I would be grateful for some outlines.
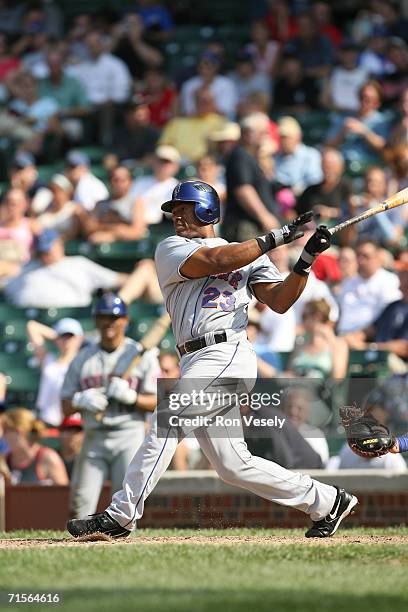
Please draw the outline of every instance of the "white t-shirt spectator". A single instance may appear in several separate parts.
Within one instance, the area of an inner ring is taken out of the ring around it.
[[[348,70],[342,67],[338,67],[333,70],[330,80],[329,88],[332,101],[335,107],[343,110],[354,111],[358,111],[360,104],[358,94],[360,87],[368,80],[368,72],[363,68],[356,68],[352,70]]]
[[[407,466],[403,457],[399,454],[393,454],[389,453],[380,457],[370,459],[366,459],[355,454],[346,443],[340,451],[339,455],[331,458],[328,465],[328,469],[362,469],[366,470],[373,469],[378,469],[391,470],[399,472],[404,472],[407,470]]]
[[[163,181],[159,181],[152,175],[139,178],[134,181],[131,189],[132,195],[136,198],[140,198],[143,200],[145,216],[146,221],[148,225],[153,224],[160,223],[163,217],[163,213],[160,208],[161,203],[171,199],[172,191],[178,182],[173,176]]]
[[[330,321],[335,322],[339,319],[339,309],[335,299],[326,283],[318,279],[312,271],[311,271],[304,291],[292,307],[294,309],[296,316],[296,324],[302,324],[302,320],[303,310],[306,303],[312,300],[318,300],[323,299],[330,305],[330,311],[329,315]]]
[[[107,188],[103,182],[90,172],[81,177],[75,188],[73,196],[73,200],[79,203],[83,208],[89,212],[93,210],[97,202],[107,199],[110,196]]]
[[[388,304],[401,298],[401,294],[399,290],[399,280],[396,274],[381,268],[367,280],[358,275],[345,281],[341,284],[338,296],[338,303],[340,307],[340,317],[338,325],[338,329],[339,333],[347,333],[366,328],[374,322]]]
[[[111,101],[118,103],[125,102],[129,96],[131,88],[132,79],[129,71],[126,65],[120,58],[116,57],[109,53],[103,53],[95,60],[88,60],[69,68],[68,73],[77,77],[82,84],[90,101],[95,104],[101,104]]]
[[[269,308],[265,308],[260,315],[260,331],[257,338],[257,343],[266,347],[269,351],[276,352],[290,352],[294,349],[296,334],[296,317],[294,309],[291,308],[283,314],[279,314],[273,311]]]
[[[225,76],[217,75],[209,86],[209,88],[214,97],[215,104],[218,112],[231,119],[235,119],[236,108],[238,101],[238,96],[236,88],[232,80]],[[198,75],[187,80],[183,85],[181,91],[181,102],[182,112],[187,115],[194,115],[196,111],[194,94],[199,88],[203,86],[203,79]]]
[[[42,368],[40,382],[36,405],[40,419],[51,425],[59,426],[63,418],[60,396],[62,386],[69,364],[59,362],[55,355],[46,354]]]
[[[48,266],[44,266],[38,260],[34,260],[27,264],[19,275],[11,279],[6,285],[4,289],[7,299],[18,307],[27,308],[55,308],[88,306],[91,302],[93,292],[98,288],[113,289],[119,285],[120,275],[116,272],[101,266],[82,256],[67,256],[59,261]]]

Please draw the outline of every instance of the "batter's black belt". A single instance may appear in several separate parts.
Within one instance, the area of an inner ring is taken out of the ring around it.
[[[177,345],[177,349],[181,357],[186,354],[191,353],[211,345],[221,343],[227,341],[227,332],[223,331],[213,333],[213,339],[208,342],[204,336],[187,341],[181,345]]]

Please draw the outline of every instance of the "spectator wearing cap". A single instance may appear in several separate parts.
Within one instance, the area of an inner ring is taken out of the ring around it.
[[[220,128],[212,132],[209,137],[210,144],[220,158],[224,163],[229,154],[239,141],[241,136],[241,129],[239,124],[234,122],[228,122],[223,124]]]
[[[143,205],[132,193],[132,176],[127,166],[118,166],[111,171],[110,182],[111,196],[107,199],[100,201],[89,215],[83,220],[84,231],[89,241],[93,243],[109,242],[140,239],[146,234],[146,223]]]
[[[226,161],[226,177],[227,193],[225,217],[222,226],[222,235],[229,241],[243,241],[255,237],[261,230],[279,225],[275,216],[276,204],[273,198],[269,182],[258,163],[257,156],[261,147],[269,137],[268,128],[268,118],[259,112],[246,117],[241,123],[241,139],[237,145],[232,151]]]
[[[204,88],[208,90],[212,93],[215,107],[214,111],[231,119],[235,117],[238,98],[236,88],[232,80],[225,76],[219,74],[220,66],[220,59],[218,55],[208,50],[203,53],[198,62],[197,67],[197,75],[187,80],[181,88],[180,99],[182,113],[188,116],[193,116],[199,114],[198,101],[195,94],[198,90]]]
[[[175,89],[168,80],[164,71],[160,68],[149,68],[143,75],[143,88],[141,93],[149,108],[151,124],[157,128],[161,128],[174,116],[177,99],[177,93]]]
[[[152,174],[138,178],[133,183],[131,191],[133,198],[136,198],[136,207],[141,210],[143,217],[148,225],[159,223],[163,220],[163,214],[160,208],[160,203],[171,197],[172,192],[177,183],[176,176],[180,169],[181,157],[178,151],[170,145],[161,145],[156,149],[152,164]]]
[[[86,44],[89,55],[89,59],[69,68],[69,73],[78,78],[82,84],[89,100],[94,106],[94,118],[97,125],[99,141],[108,146],[111,141],[117,106],[122,104],[128,99],[131,88],[131,76],[127,66],[121,59],[106,51],[101,34],[96,31],[91,31],[86,36]]]
[[[78,352],[83,340],[83,330],[79,322],[72,318],[62,318],[52,328],[34,320],[28,320],[27,325],[27,332],[29,340],[33,344],[34,353],[41,367],[41,374],[38,394],[36,402],[36,410],[40,419],[50,426],[59,426],[63,417],[60,394],[65,375],[72,360]],[[47,351],[46,342],[52,342],[57,349],[57,353]]]
[[[59,451],[65,466],[69,479],[71,479],[75,463],[80,454],[83,442],[84,433],[83,429],[82,420],[80,413],[75,413],[64,418],[59,426],[60,434],[60,449]]]
[[[273,107],[284,113],[298,113],[307,112],[317,107],[319,94],[317,84],[315,79],[304,74],[300,58],[295,55],[285,54],[282,58],[274,90],[273,103]]]
[[[48,185],[52,195],[52,199],[49,205],[42,213],[37,216],[37,221],[42,229],[52,229],[58,232],[62,236],[63,240],[71,240],[77,237],[80,232],[80,206],[73,201],[73,185],[65,175],[61,174],[55,174],[50,180]]]
[[[298,34],[289,40],[284,47],[284,51],[293,55],[297,55],[301,60],[305,75],[317,79],[326,78],[335,60],[334,49],[331,40],[323,34],[319,33],[318,26],[311,14],[304,13],[298,16]]]
[[[97,203],[109,196],[108,190],[102,181],[92,174],[90,167],[90,161],[88,156],[84,153],[78,150],[71,150],[66,157],[66,169],[65,174],[74,187],[73,199],[83,207],[85,211],[92,211]]]
[[[163,62],[163,57],[160,51],[149,43],[147,39],[147,34],[142,17],[135,12],[130,10],[125,14],[121,20],[112,27],[111,32],[111,37],[110,48],[115,57],[120,58],[126,65],[133,78],[140,79],[147,68],[160,66]]]
[[[29,203],[23,190],[16,188],[12,188],[5,193],[1,203],[0,210],[0,276],[5,277],[15,276],[20,270],[20,266],[26,263],[30,260],[35,234],[40,232],[39,224],[34,220],[26,216],[29,207]]]
[[[9,175],[10,187],[21,189],[25,192],[27,198],[30,203],[30,212],[35,215],[41,213],[49,204],[52,198],[52,194],[46,184],[39,177],[34,156],[28,151],[21,150],[15,155]]]
[[[90,110],[90,104],[84,88],[78,79],[66,73],[63,68],[63,62],[62,53],[56,49],[51,49],[47,54],[46,58],[48,70],[48,75],[40,80],[39,85],[39,92],[41,97],[50,97],[57,102],[59,109],[57,113],[57,117],[62,130],[70,142],[77,142],[81,139],[83,132],[82,119],[88,115]]]
[[[194,90],[195,109],[193,114],[185,117],[179,116],[173,118],[166,124],[159,141],[159,145],[170,145],[176,148],[180,155],[183,161],[187,163],[196,161],[206,153],[208,149],[210,135],[225,124],[226,120],[217,110],[213,92],[210,87],[202,87]]]
[[[151,122],[149,107],[146,98],[139,96],[134,96],[127,104],[125,108],[124,120],[124,125],[116,128],[113,133],[112,141],[107,154],[104,159],[104,165],[108,170],[112,170],[118,163],[125,164],[130,167],[142,165],[149,165],[160,135],[159,129]]]
[[[171,34],[174,27],[174,23],[170,12],[162,3],[155,0],[138,0],[138,13],[141,17],[147,34],[148,39],[154,42],[166,42]]]
[[[323,106],[332,110],[340,112],[344,112],[357,111],[359,107],[359,91],[362,85],[367,81],[369,74],[365,68],[357,65],[359,49],[356,43],[351,40],[345,40],[340,46],[337,52],[339,64],[334,67],[330,75],[326,80],[322,92],[321,101]]]
[[[36,257],[23,267],[19,275],[7,282],[4,290],[6,296],[9,301],[20,307],[50,308],[75,307],[88,306],[91,302],[93,292],[100,287],[109,289],[121,286],[127,281],[128,275],[115,272],[101,266],[82,256],[65,256],[63,242],[58,233],[53,230],[46,229],[38,237],[36,243]]]
[[[250,55],[254,64],[256,73],[261,74],[268,78],[274,77],[277,66],[280,46],[276,39],[271,39],[267,24],[259,19],[252,22],[250,32],[251,42],[246,46],[246,50]]]
[[[326,136],[326,145],[340,149],[347,162],[358,162],[363,164],[379,162],[390,131],[390,122],[388,117],[380,111],[382,97],[381,86],[375,81],[368,81],[359,89],[359,108],[355,113],[351,113],[346,116],[336,116]]]
[[[322,181],[323,177],[321,165],[321,155],[319,151],[313,147],[305,145],[302,141],[302,133],[301,128],[297,120],[290,116],[283,116],[278,123],[278,128],[280,139],[280,146],[279,150],[275,156],[276,169],[275,174],[276,182],[282,187],[290,189],[297,198],[308,186],[317,184]]]
[[[259,91],[269,95],[271,87],[270,82],[270,78],[264,73],[257,71],[253,55],[249,49],[243,49],[238,53],[234,71],[229,75],[235,85],[238,97],[238,103],[241,103],[249,94]]]

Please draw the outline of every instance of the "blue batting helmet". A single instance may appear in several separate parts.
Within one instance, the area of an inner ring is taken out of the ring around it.
[[[172,212],[173,205],[179,202],[193,203],[195,206],[194,210],[196,218],[201,222],[205,224],[216,224],[220,219],[220,202],[219,197],[215,189],[207,183],[197,180],[188,180],[179,183],[174,189],[172,195],[172,199],[162,204],[161,209],[165,212]]]
[[[118,317],[122,317],[127,316],[128,312],[126,303],[114,292],[107,292],[102,295],[97,302],[94,308],[93,313],[95,316],[100,315],[108,315]]]

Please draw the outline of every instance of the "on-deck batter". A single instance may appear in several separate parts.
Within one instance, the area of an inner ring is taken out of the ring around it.
[[[172,322],[181,360],[181,385],[183,389],[205,377],[207,386],[227,389],[231,381],[244,379],[249,389],[256,376],[256,356],[246,337],[247,307],[252,295],[277,312],[285,312],[296,300],[304,289],[311,266],[316,256],[330,246],[330,234],[325,227],[319,227],[308,241],[293,271],[283,280],[266,255],[268,251],[303,235],[298,228],[311,219],[311,213],[307,213],[283,228],[269,231],[266,235],[240,243],[229,244],[215,236],[213,224],[219,222],[220,208],[218,195],[212,187],[199,181],[184,181],[175,187],[171,201],[162,205],[162,210],[172,213],[176,236],[166,239],[157,246],[155,258],[159,281]],[[310,515],[314,525],[306,532],[306,537],[327,537],[334,533],[342,520],[358,502],[356,498],[342,490],[316,481],[306,475],[292,472],[262,458],[251,455],[243,438],[242,429],[231,431],[226,425],[222,437],[218,426],[210,425],[193,430],[202,450],[224,481],[247,489],[274,502],[296,508]],[[144,501],[170,463],[178,443],[177,437],[170,427],[165,435],[157,435],[157,412],[150,432],[128,467],[122,489],[116,493],[106,511],[88,519],[68,521],[68,531],[76,537],[96,532],[102,532],[118,538],[129,534],[143,513]],[[210,412],[212,416],[228,411],[228,416],[236,420],[240,416],[239,405],[218,404]],[[187,409],[191,415],[208,415],[208,405]]]
[[[101,297],[95,307],[96,325],[101,335],[101,340],[83,348],[71,363],[65,378],[61,394],[64,413],[68,415],[78,411],[82,411],[85,434],[80,455],[75,464],[71,481],[70,516],[77,517],[95,512],[104,481],[110,479],[112,483],[112,493],[120,489],[126,469],[145,436],[145,412],[154,410],[156,403],[156,379],[160,370],[156,348],[146,352],[137,366],[131,372],[127,380],[121,378],[131,362],[140,352],[140,344],[125,336],[128,320],[126,303],[116,294],[110,291]]]

